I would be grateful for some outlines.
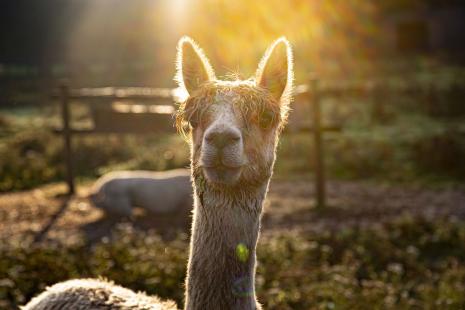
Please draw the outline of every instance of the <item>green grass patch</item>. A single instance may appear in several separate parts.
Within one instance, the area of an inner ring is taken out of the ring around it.
[[[434,223],[407,218],[375,229],[363,230],[359,229],[304,235],[286,233],[278,236],[261,238],[258,249],[257,294],[265,309],[463,309],[465,304],[465,226],[463,222],[441,220]],[[181,305],[183,298],[183,285],[188,247],[187,236],[179,236],[175,241],[165,242],[152,233],[135,232],[124,227],[116,231],[111,240],[106,240],[93,246],[50,244],[31,246],[24,240],[0,245],[0,308],[13,308],[24,303],[47,286],[59,281],[79,277],[105,277],[125,286],[175,300]]]

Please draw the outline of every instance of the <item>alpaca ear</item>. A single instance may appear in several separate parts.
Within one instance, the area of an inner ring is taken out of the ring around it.
[[[204,83],[215,80],[215,74],[207,58],[200,47],[189,37],[185,36],[179,40],[177,50],[177,71],[175,80],[177,81],[179,86],[191,94],[201,85]]]
[[[293,69],[292,50],[289,42],[283,37],[277,40],[268,48],[260,62],[256,74],[256,81],[257,85],[267,89],[273,96],[277,100],[283,104],[287,104],[291,95],[293,80]]]

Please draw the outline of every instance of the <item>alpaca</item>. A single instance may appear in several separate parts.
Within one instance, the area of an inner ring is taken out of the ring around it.
[[[108,173],[104,175],[96,181],[91,191],[89,198],[94,206],[106,212],[107,214],[119,216],[131,216],[133,207],[138,207],[156,214],[162,214],[186,211],[192,206],[192,186],[190,180],[190,172],[186,169],[175,170],[162,172],[140,171],[117,171]]]
[[[185,37],[179,41],[177,59],[178,68],[177,81],[189,96],[180,106],[177,115],[177,127],[188,139],[191,150],[191,171],[194,189],[194,203],[192,231],[187,272],[184,310],[234,309],[241,310],[262,309],[255,296],[256,245],[258,240],[263,201],[266,195],[273,168],[278,137],[287,117],[293,78],[291,51],[289,43],[283,38],[279,39],[268,49],[259,65],[255,79],[240,81],[217,80],[210,64],[200,48],[189,38]],[[157,299],[147,305],[145,294],[141,296],[102,280],[73,280],[53,286],[30,302],[24,309],[55,309],[59,307],[69,309],[174,309],[172,302],[163,303]],[[139,297],[145,300],[140,304],[136,301]]]

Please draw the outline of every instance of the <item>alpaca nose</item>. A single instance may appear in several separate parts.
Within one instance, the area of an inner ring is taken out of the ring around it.
[[[239,132],[234,130],[225,130],[223,131],[213,131],[207,134],[205,138],[206,140],[210,145],[214,146],[219,149],[222,149],[227,146],[236,143],[240,141],[241,137]]]

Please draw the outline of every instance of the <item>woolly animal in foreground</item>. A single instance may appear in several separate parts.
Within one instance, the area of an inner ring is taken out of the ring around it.
[[[262,308],[256,300],[255,291],[256,244],[258,240],[263,201],[266,195],[275,159],[275,151],[280,131],[287,117],[292,85],[292,58],[289,43],[283,38],[276,41],[268,50],[260,63],[254,80],[238,81],[217,80],[212,68],[204,54],[190,38],[182,38],[178,47],[178,82],[190,95],[178,110],[177,125],[189,138],[191,149],[191,170],[194,186],[194,205],[192,231],[185,294],[185,310],[229,309],[245,310]],[[176,309],[173,302],[162,302],[156,297],[150,298],[101,280],[73,280],[54,285],[30,302],[24,309]],[[187,123],[190,128],[187,134],[184,127]]]
[[[190,181],[190,172],[186,169],[175,170],[162,172],[140,171],[118,171],[107,173],[97,180],[93,187],[89,198],[94,206],[105,211],[108,215],[125,216],[131,216],[134,207],[138,207],[156,214],[161,214],[183,212],[190,209],[193,201],[192,196],[192,185]]]

